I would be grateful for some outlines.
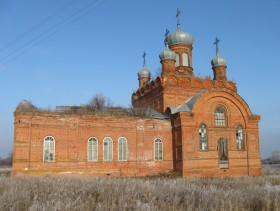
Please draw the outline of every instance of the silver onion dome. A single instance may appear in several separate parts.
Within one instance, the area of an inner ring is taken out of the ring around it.
[[[151,74],[149,70],[148,71],[144,65],[143,69],[138,72],[138,78],[150,78],[151,76]]]
[[[211,63],[212,67],[219,66],[226,66],[227,64],[226,59],[221,57],[221,55],[220,57],[218,53],[216,56],[216,57],[211,60]]]
[[[162,51],[159,56],[160,60],[170,59],[174,59],[175,61],[176,56],[175,52],[171,51],[168,46],[167,44],[165,51],[164,49],[163,53]]]
[[[181,27],[178,27],[176,32],[174,32],[167,36],[167,41],[169,46],[175,44],[182,44],[193,45],[194,40],[192,35],[186,32],[181,31],[180,28]]]

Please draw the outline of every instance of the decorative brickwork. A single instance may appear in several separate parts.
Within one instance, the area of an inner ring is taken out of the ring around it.
[[[147,118],[129,117],[101,117],[89,115],[71,115],[40,113],[15,113],[15,120],[14,160],[13,169],[13,173],[26,173],[37,174],[60,173],[65,173],[88,174],[104,176],[137,176],[155,174],[172,171],[173,167],[172,141],[171,124],[169,120],[160,120]],[[51,135],[55,140],[55,158],[53,162],[43,162],[43,152],[44,138]],[[104,161],[103,156],[103,139],[109,136],[113,141],[113,157],[112,161]],[[88,159],[88,138],[95,137],[98,141],[98,158],[96,162]],[[118,141],[121,136],[127,138],[127,161],[119,161],[118,156]],[[158,138],[162,139],[164,154],[162,162],[154,159],[154,141]]]
[[[170,35],[166,34],[166,50],[160,54],[162,69],[162,74],[150,82],[150,73],[146,68],[145,58],[146,54],[144,51],[144,68],[138,72],[139,88],[132,96],[132,105],[136,108],[142,108],[144,112],[142,117],[130,116],[99,116],[91,114],[73,114],[49,112],[39,112],[33,107],[31,112],[16,111],[15,116],[13,173],[34,174],[67,173],[122,177],[151,175],[174,171],[183,176],[224,176],[261,175],[260,145],[258,124],[261,116],[253,115],[248,105],[237,93],[236,84],[226,79],[226,60],[218,55],[211,61],[214,74],[213,80],[208,78],[204,79],[194,76],[192,65],[192,46],[193,40],[191,35],[180,31],[179,21],[177,31]]]

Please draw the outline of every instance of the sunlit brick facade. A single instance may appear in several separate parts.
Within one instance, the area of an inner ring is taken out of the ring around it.
[[[92,115],[75,113],[70,114],[54,112],[15,112],[15,123],[13,174],[32,174],[69,173],[119,177],[153,175],[170,172],[174,172],[182,176],[224,176],[261,175],[261,170],[259,136],[258,124],[261,117],[253,114],[244,100],[237,93],[236,83],[227,80],[226,73],[227,69],[226,60],[219,55],[218,48],[218,42],[216,38],[217,49],[216,56],[211,62],[214,75],[213,79],[196,77],[193,72],[192,61],[193,40],[192,35],[182,31],[178,20],[177,31],[165,36],[166,48],[160,55],[160,61],[162,65],[162,74],[150,82],[151,75],[146,66],[145,59],[143,69],[138,73],[139,87],[137,91],[132,94],[132,103],[135,108],[143,108],[152,111],[149,115],[139,116]]]

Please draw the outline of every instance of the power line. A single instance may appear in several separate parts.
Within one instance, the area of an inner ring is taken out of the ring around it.
[[[44,36],[51,31],[57,27],[63,24],[76,15],[86,9],[90,6],[94,4],[94,3],[99,0],[95,0],[95,1],[87,5],[81,9],[71,15],[54,25],[53,25],[49,28],[35,37],[25,43],[11,52],[7,55],[1,58],[0,61],[0,62],[13,55],[19,51],[33,42],[39,39]]]
[[[87,5],[81,9],[51,27],[45,31],[18,48],[10,53],[6,56],[0,59],[0,61],[2,61],[15,54],[18,54],[5,62],[2,63],[2,66],[4,66],[11,62],[17,58],[43,42],[67,26],[75,22],[85,15],[91,12],[109,1],[110,0],[105,0],[97,5],[93,7],[92,6],[99,0],[95,0],[95,1]],[[40,39],[40,38],[45,37],[38,42],[32,45],[26,49],[20,52],[19,51],[33,42]],[[61,25],[61,27],[52,32],[51,33],[52,30]],[[71,21],[67,23],[71,18],[76,17],[74,16],[78,16]]]
[[[8,43],[0,49],[0,52],[4,51],[8,48],[13,45],[17,42],[22,39],[27,35],[29,34],[36,29],[58,14],[58,13],[62,11],[72,4],[76,0],[72,0],[72,1],[66,3],[68,4],[61,5],[63,6],[59,8],[53,12],[45,18],[38,22],[33,26],[26,31],[24,32],[20,35]]]

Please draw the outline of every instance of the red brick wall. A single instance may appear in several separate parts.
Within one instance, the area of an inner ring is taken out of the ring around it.
[[[184,75],[180,75],[163,75],[141,88],[136,91],[132,96],[132,105],[135,107],[148,107],[153,108],[158,111],[164,113],[168,107],[176,107],[180,105],[186,101],[191,97],[197,93],[202,90],[221,87],[222,88],[226,88],[236,92],[236,86],[233,82],[227,81],[216,80],[216,81],[208,79],[192,78],[193,79],[188,78]]]
[[[177,119],[177,128],[181,128],[182,138],[183,176],[195,175],[204,176],[220,176],[261,175],[261,169],[258,124],[260,117],[258,116],[253,116],[247,105],[235,92],[225,89],[218,88],[216,89],[208,90],[200,96],[196,102],[192,112],[188,112],[177,114],[173,119]],[[229,169],[220,169],[219,163],[218,142],[220,138],[224,138],[228,141]],[[214,115],[214,111],[217,105],[222,105],[226,110],[226,127],[219,127],[215,126]],[[208,146],[208,150],[204,151],[200,150],[199,145],[199,135],[198,131],[201,123],[203,123],[207,126]],[[245,146],[244,150],[238,150],[236,146],[236,129],[237,125],[242,125],[244,133],[244,140]]]
[[[127,117],[106,117],[56,114],[27,113],[23,114],[16,112],[15,117],[14,161],[13,166],[13,173],[31,173],[36,174],[59,173],[75,173],[99,175],[124,176],[137,176],[170,171],[173,169],[172,137],[170,121],[145,118]],[[43,141],[46,136],[51,136],[55,138],[55,162],[43,162]],[[87,142],[90,137],[96,137],[98,140],[98,162],[91,162],[87,161]],[[113,140],[113,162],[103,162],[103,139],[110,136]],[[125,137],[128,143],[128,157],[127,161],[118,161],[118,138]],[[161,138],[163,142],[164,157],[163,161],[154,161],[154,142],[155,138]]]
[[[236,92],[230,89],[216,87],[203,92],[197,99],[191,112],[182,112],[172,115],[171,120],[160,120],[147,118],[80,115],[67,115],[51,113],[15,113],[15,122],[14,159],[13,173],[33,173],[37,174],[56,173],[74,173],[117,176],[139,176],[176,170],[184,176],[224,176],[261,175],[261,169],[258,124],[260,117],[252,114],[248,106]],[[56,139],[55,156],[55,162],[43,162],[43,141],[46,136],[52,136]],[[218,147],[219,138],[225,138],[228,142],[229,169],[220,169]],[[87,142],[90,137],[98,138],[98,162],[88,162],[87,157]],[[113,141],[113,162],[103,162],[103,141],[104,137],[111,137]],[[226,109],[226,127],[219,127],[215,126],[214,111],[218,104]],[[128,140],[128,161],[118,161],[118,140],[121,136]],[[199,135],[198,131],[202,122],[207,126],[208,151],[199,150]],[[154,161],[154,142],[155,138],[162,138],[164,157],[163,161]],[[237,151],[236,144],[236,125],[242,125],[244,133],[244,142],[245,148]]]

